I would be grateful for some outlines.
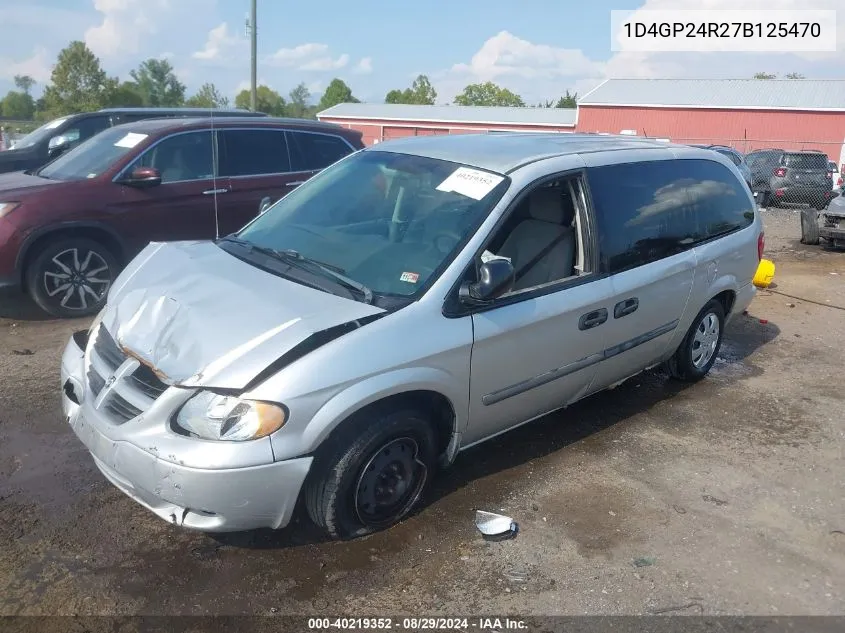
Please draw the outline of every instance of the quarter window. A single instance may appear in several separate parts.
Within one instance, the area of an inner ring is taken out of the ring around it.
[[[291,154],[294,171],[310,171],[323,169],[336,162],[353,151],[349,144],[339,137],[332,135],[301,132],[289,132],[288,134],[291,139]]]
[[[272,129],[256,129],[252,130],[222,130],[218,132],[221,145],[226,148],[221,167],[221,176],[245,176],[286,173],[291,171],[290,162],[284,131]]]
[[[210,179],[214,174],[214,161],[212,135],[211,131],[199,131],[195,132],[177,134],[164,139],[152,147],[135,163],[132,167],[152,167],[158,169],[161,174],[163,183]]]
[[[749,226],[754,218],[754,209],[744,189],[729,170],[715,161],[699,160],[678,160],[631,163],[590,169],[589,181],[598,221],[602,270],[612,273],[619,272],[665,258],[691,248],[697,243]]]

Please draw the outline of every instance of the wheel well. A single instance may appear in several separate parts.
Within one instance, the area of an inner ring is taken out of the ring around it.
[[[48,243],[59,240],[73,237],[91,239],[105,246],[109,251],[118,260],[118,264],[122,266],[124,262],[124,249],[118,240],[106,230],[95,227],[68,227],[46,233],[33,240],[27,247],[22,260],[22,285],[26,284],[26,271],[34,258]]]
[[[716,295],[713,299],[718,301],[723,305],[725,316],[729,315],[733,307],[736,297],[736,293],[730,290],[726,290]]]
[[[423,412],[430,414],[435,433],[437,450],[438,455],[443,454],[446,450],[452,437],[455,415],[451,402],[444,396],[438,392],[429,390],[414,390],[393,395],[369,404],[359,410],[350,417],[357,418],[373,412],[387,408],[394,409],[405,407],[418,409]],[[343,423],[335,429],[336,433],[345,425]]]

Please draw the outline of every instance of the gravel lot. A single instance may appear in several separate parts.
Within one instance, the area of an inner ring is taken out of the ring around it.
[[[766,210],[767,254],[777,265],[775,292],[760,292],[746,315],[733,322],[712,376],[695,386],[679,386],[657,371],[639,376],[616,389],[462,454],[454,468],[441,476],[421,512],[388,532],[347,543],[319,542],[303,517],[287,531],[215,537],[174,529],[108,485],[60,416],[58,374],[60,355],[68,335],[86,323],[44,320],[23,302],[0,298],[0,386],[0,614],[166,614],[465,615],[471,613],[570,614],[845,614],[845,417],[842,413],[845,315],[845,254],[798,244],[798,213]],[[488,544],[477,533],[472,519],[476,508],[507,512],[522,528],[516,540]]]

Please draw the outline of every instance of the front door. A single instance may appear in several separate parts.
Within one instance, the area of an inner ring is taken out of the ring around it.
[[[476,442],[579,399],[589,390],[606,345],[606,331],[613,292],[611,280],[596,274],[593,244],[586,229],[592,222],[588,214],[580,177],[565,175],[528,189],[514,204],[500,228],[489,241],[485,257],[505,257],[511,260],[516,278],[514,289],[491,306],[473,314],[474,341],[471,360],[470,412],[464,445]]]
[[[126,173],[139,166],[154,167],[160,171],[163,180],[159,186],[144,188],[113,184],[121,189],[121,195],[109,210],[131,249],[136,252],[152,241],[171,241],[213,238],[215,233],[214,189],[227,189],[227,181],[214,177],[213,138],[210,130],[174,134],[151,146],[127,169]]]
[[[471,362],[470,415],[464,443],[473,443],[577,400],[587,392],[593,380],[605,343],[606,309],[611,304],[612,290],[610,279],[603,278],[473,315],[474,339]]]

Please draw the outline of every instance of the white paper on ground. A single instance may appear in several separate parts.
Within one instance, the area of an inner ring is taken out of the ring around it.
[[[148,135],[144,134],[134,133],[128,133],[113,145],[117,147],[132,148],[142,141],[147,138]]]
[[[477,200],[481,200],[504,179],[502,176],[466,167],[461,167],[457,169],[437,187],[437,190],[448,192],[454,192],[471,198]]]

